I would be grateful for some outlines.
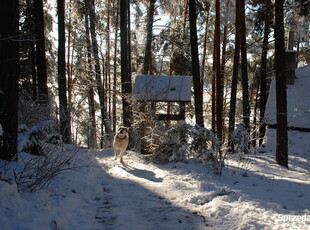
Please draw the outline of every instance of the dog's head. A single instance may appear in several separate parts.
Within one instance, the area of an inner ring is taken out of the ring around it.
[[[123,126],[122,126],[118,128],[117,132],[117,136],[121,138],[122,138],[128,135],[128,128]]]

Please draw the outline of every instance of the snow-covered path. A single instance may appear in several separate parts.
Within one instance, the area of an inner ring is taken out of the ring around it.
[[[213,229],[251,230],[262,229],[295,229],[310,230],[310,173],[309,140],[310,136],[300,137],[294,134],[297,148],[292,149],[289,157],[290,169],[286,169],[277,165],[274,160],[273,150],[266,146],[265,153],[246,155],[243,160],[239,159],[238,155],[230,156],[222,176],[213,175],[208,168],[193,160],[186,162],[177,162],[164,165],[152,163],[136,152],[128,151],[124,157],[125,165],[113,160],[112,150],[98,150],[80,149],[71,166],[76,166],[77,170],[66,171],[53,179],[47,188],[31,193],[27,191],[19,191],[15,182],[10,183],[0,180],[0,228],[4,230],[118,230],[127,229],[142,230],[168,230],[173,229],[190,230]],[[0,161],[0,168],[4,169],[1,177],[6,178],[24,162],[32,156],[22,153],[18,162],[5,163]]]
[[[111,152],[97,153],[97,157],[98,163],[102,165],[108,172],[103,187],[105,194],[105,198],[100,207],[98,208],[96,218],[96,229],[127,229],[145,230],[178,229],[183,230],[192,229],[210,229],[205,222],[204,218],[199,215],[198,212],[187,210],[172,203],[172,202],[166,198],[172,195],[178,195],[173,191],[167,191],[167,186],[164,185],[163,179],[166,175],[163,171],[144,161],[135,157],[133,152],[125,157],[127,165],[123,165],[117,161],[114,161]]]
[[[310,201],[308,197],[310,191],[309,168],[307,161],[300,165],[300,156],[290,156],[290,160],[292,169],[288,171],[280,167],[274,162],[272,154],[252,155],[241,162],[237,159],[231,160],[222,177],[214,175],[204,166],[195,162],[181,163],[173,163],[166,165],[158,165],[145,160],[137,153],[129,151],[125,156],[124,160],[127,166],[113,160],[113,155],[111,151],[92,152],[99,165],[107,172],[104,186],[108,203],[100,209],[97,214],[98,222],[102,221],[101,226],[110,226],[105,229],[126,229],[129,225],[136,229],[245,229],[310,229]]]

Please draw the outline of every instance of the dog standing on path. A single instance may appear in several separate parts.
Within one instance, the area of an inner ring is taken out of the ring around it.
[[[115,161],[117,158],[119,154],[121,164],[124,164],[123,160],[123,156],[126,151],[127,148],[129,143],[129,139],[128,128],[126,127],[120,126],[122,127],[119,127],[114,137],[113,150],[114,148]]]

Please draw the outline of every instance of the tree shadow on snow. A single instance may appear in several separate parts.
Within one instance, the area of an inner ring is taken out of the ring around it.
[[[183,230],[191,229],[195,230],[208,229],[214,229],[207,224],[205,218],[197,212],[193,212],[173,204],[168,200],[157,194],[156,191],[146,187],[141,183],[126,178],[126,174],[123,174],[122,171],[138,178],[142,178],[154,182],[162,182],[163,178],[157,178],[154,172],[148,170],[142,169],[112,161],[113,151],[108,150],[106,151],[92,151],[89,158],[98,170],[98,180],[102,187],[103,191],[100,198],[97,198],[98,204],[97,213],[95,217],[94,226],[97,229],[115,229],[119,230],[124,229],[159,229],[172,230],[176,229]],[[125,177],[120,179],[116,173],[120,173]],[[108,166],[111,164],[116,166]],[[115,173],[112,169],[116,169]]]
[[[247,170],[241,169],[235,166],[229,166],[226,170],[226,175],[218,181],[220,186],[229,188],[233,190],[238,190],[250,197],[252,199],[262,202],[262,205],[275,210],[279,212],[287,210],[294,211],[301,211],[309,208],[310,204],[309,193],[310,195],[310,190],[309,181],[296,180],[290,177],[290,171],[286,169],[282,170],[287,170],[287,174],[284,174],[282,178],[276,171],[264,172],[263,174],[258,171]]]
[[[157,178],[155,173],[154,172],[143,169],[136,168],[128,165],[124,163],[122,163],[123,167],[122,168],[127,172],[136,177],[141,178],[154,182],[161,182],[164,180],[161,178]]]

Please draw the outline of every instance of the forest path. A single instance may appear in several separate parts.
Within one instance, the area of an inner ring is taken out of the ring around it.
[[[96,229],[107,229],[111,230],[115,229],[156,230],[163,230],[176,229],[180,230],[203,229],[212,229],[205,223],[205,219],[196,211],[186,209],[173,202],[176,196],[182,196],[182,188],[175,190],[171,189],[172,183],[178,183],[179,178],[174,178],[168,170],[158,168],[155,164],[149,163],[137,156],[137,153],[129,151],[124,158],[126,165],[114,160],[112,151],[106,151],[97,155],[96,160],[104,167],[107,172],[106,177],[102,185],[105,196],[101,206],[98,208],[95,223]]]

